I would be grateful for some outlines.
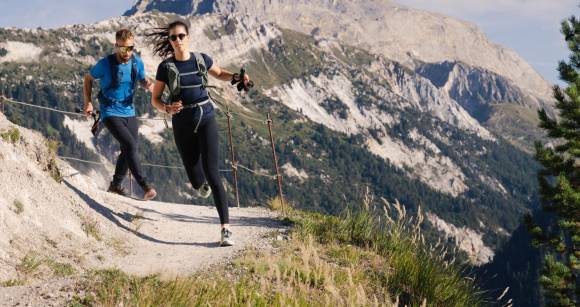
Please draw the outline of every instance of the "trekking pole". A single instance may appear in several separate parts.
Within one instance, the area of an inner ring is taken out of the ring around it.
[[[267,117],[267,121],[268,127],[271,146],[273,160],[277,179],[278,191],[278,195],[280,199],[282,210],[285,211],[285,206],[282,191],[282,179],[280,174],[279,173],[277,157],[275,151],[274,141],[272,133],[272,121],[269,113],[268,112]]]
[[[129,171],[129,180],[130,194],[131,198],[133,195],[133,189],[132,174],[130,170]]]
[[[237,180],[237,162],[235,159],[235,155],[233,141],[232,137],[231,122],[231,118],[232,116],[230,112],[229,107],[227,107],[226,110],[226,114],[228,126],[228,135],[231,161],[233,173],[234,188],[236,199],[237,207],[240,208],[239,194]]]

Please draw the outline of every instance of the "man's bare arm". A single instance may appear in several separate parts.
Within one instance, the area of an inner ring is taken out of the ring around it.
[[[93,111],[92,98],[92,87],[94,78],[89,74],[86,74],[84,78],[83,87],[84,104],[83,108],[84,112],[85,115],[90,116]]]

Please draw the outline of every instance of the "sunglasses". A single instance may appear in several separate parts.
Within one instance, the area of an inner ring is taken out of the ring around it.
[[[187,36],[187,34],[181,33],[177,35],[174,34],[169,36],[170,40],[172,41],[176,41],[178,37],[181,41],[182,40]]]
[[[117,46],[118,50],[124,53],[131,52],[134,50],[134,46]]]

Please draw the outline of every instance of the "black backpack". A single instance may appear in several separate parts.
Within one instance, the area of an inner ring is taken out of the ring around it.
[[[108,101],[104,95],[104,91],[110,89],[115,89],[120,86],[120,82],[118,74],[119,74],[119,64],[116,58],[116,54],[111,54],[107,56],[110,67],[110,71],[112,80],[110,85],[106,88],[101,88],[98,97],[103,101]],[[135,88],[137,79],[138,69],[137,63],[135,55],[132,55],[130,60],[132,64],[131,73],[131,84],[132,88]]]

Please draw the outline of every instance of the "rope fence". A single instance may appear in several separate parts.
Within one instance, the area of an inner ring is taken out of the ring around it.
[[[72,157],[62,156],[56,156],[59,158],[63,160],[68,160],[90,164],[97,165],[106,165],[106,163],[87,160]],[[147,163],[141,163],[142,166],[146,166],[158,168],[173,169],[178,169],[182,170],[186,169],[184,167],[176,166],[163,165]],[[257,172],[246,167],[240,164],[237,164],[237,166],[259,175],[275,178],[276,177],[272,175],[268,175],[257,173]],[[229,169],[220,169],[219,172],[230,172],[233,170]]]
[[[6,102],[36,108],[54,112],[64,114],[80,117],[86,117],[86,115],[81,113],[61,110],[54,108],[47,107],[23,102],[12,99],[2,95],[0,95],[0,104],[2,104],[2,108],[0,109],[3,113],[3,102]],[[267,119],[262,119],[250,116],[246,114],[239,112],[231,111],[230,109],[229,113],[234,114],[249,120],[263,124],[267,124]],[[165,118],[155,117],[137,117],[135,118],[144,121],[150,120],[153,121],[161,121],[166,120]]]
[[[269,178],[273,180],[277,180],[278,188],[278,196],[285,209],[282,191],[282,177],[279,172],[276,154],[274,148],[274,140],[272,134],[272,121],[269,113],[266,119],[261,119],[238,112],[233,112],[228,107],[226,110],[226,116],[228,123],[228,136],[231,161],[231,169],[220,169],[219,172],[233,172],[234,182],[234,187],[236,198],[237,206],[240,207],[237,179],[237,171],[238,167],[247,171],[255,175]],[[250,168],[241,164],[236,160],[231,129],[231,121],[233,118],[232,113],[249,120],[268,125],[269,134],[270,138],[275,175],[264,173]],[[0,96],[0,111],[4,113],[4,106],[5,102],[13,104],[36,108],[47,111],[80,117],[85,117],[86,115],[81,113],[66,111],[48,107],[42,106],[15,100],[7,97],[2,93]],[[105,163],[64,156],[56,156],[61,159],[96,165],[105,165]],[[151,167],[169,169],[177,169],[184,170],[184,167],[146,163],[141,163],[141,165]],[[141,121],[149,120],[165,120],[165,118],[153,117],[135,117]]]

